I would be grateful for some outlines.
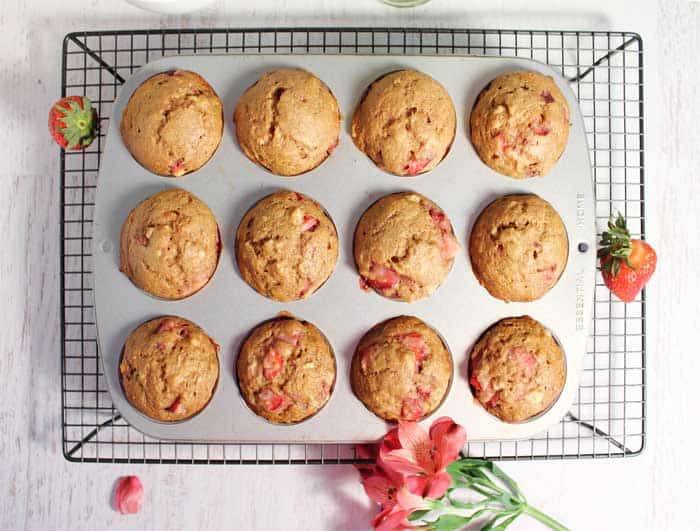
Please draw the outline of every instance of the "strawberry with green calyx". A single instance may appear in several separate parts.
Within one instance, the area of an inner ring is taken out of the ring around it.
[[[642,240],[632,239],[623,216],[618,213],[617,219],[613,221],[612,216],[608,223],[608,230],[603,233],[597,255],[600,260],[601,270],[605,285],[619,298],[624,302],[631,302],[645,285],[656,269],[657,255],[651,246]]]
[[[92,107],[90,99],[83,96],[69,96],[63,98],[55,103],[49,113],[48,124],[50,133],[54,139],[63,149],[70,150],[84,149],[92,143],[97,134],[98,124],[98,118],[96,110]]]

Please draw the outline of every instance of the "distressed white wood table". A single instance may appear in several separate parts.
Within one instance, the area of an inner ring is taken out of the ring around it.
[[[696,529],[698,457],[697,453],[700,357],[697,348],[700,246],[697,232],[700,216],[696,197],[700,197],[698,111],[699,5],[690,1],[608,2],[599,0],[565,8],[550,0],[508,1],[436,0],[415,10],[395,10],[372,0],[221,1],[197,15],[168,17],[142,12],[118,1],[3,0],[0,15],[0,150],[3,162],[0,168],[0,379],[0,529],[244,529],[281,530],[366,529],[375,511],[363,492],[350,466],[146,466],[71,464],[62,459],[60,446],[59,223],[58,152],[46,132],[46,111],[59,94],[60,44],[64,33],[77,30],[160,27],[255,27],[294,25],[365,25],[633,30],[643,35],[645,52],[647,237],[661,255],[658,271],[648,290],[648,446],[642,456],[625,460],[505,463],[504,468],[519,480],[531,502],[575,529]],[[115,479],[122,474],[139,474],[147,492],[141,514],[125,518],[112,510],[109,502]],[[522,519],[515,529],[538,529],[536,524]]]

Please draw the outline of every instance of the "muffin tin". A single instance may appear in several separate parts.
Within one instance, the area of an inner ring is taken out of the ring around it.
[[[442,405],[424,423],[446,414],[465,426],[471,440],[528,438],[561,420],[575,396],[590,323],[595,275],[594,200],[590,165],[582,119],[574,96],[564,79],[545,65],[521,58],[453,57],[439,56],[214,55],[169,57],[145,65],[128,80],[115,103],[100,168],[94,218],[95,302],[99,345],[103,371],[115,406],[132,426],[150,436],[163,439],[232,442],[375,442],[390,426],[367,410],[350,390],[349,365],[358,341],[368,329],[384,319],[404,314],[422,318],[443,336],[454,358],[454,372],[450,390]],[[237,145],[231,116],[239,96],[266,71],[283,67],[306,68],[322,79],[338,98],[344,117],[338,149],[315,170],[293,178],[275,176],[247,160]],[[340,254],[336,269],[324,286],[306,300],[283,304],[264,298],[243,282],[234,260],[234,237],[240,219],[255,202],[278,188],[293,189],[316,199],[327,209],[339,232]],[[410,304],[389,300],[371,291],[361,291],[352,253],[353,235],[357,221],[368,206],[385,194],[413,189],[437,203],[449,216],[461,247],[448,277],[432,296]],[[186,188],[208,204],[218,219],[224,248],[216,273],[208,285],[190,298],[174,302],[155,299],[136,288],[118,269],[120,228],[129,211],[146,196],[170,187]],[[501,176],[483,164],[468,140],[468,116],[481,89],[498,74],[518,69],[536,70],[555,77],[569,103],[572,124],[568,147],[548,176],[520,181]],[[354,146],[349,134],[349,118],[367,86],[380,75],[400,68],[413,68],[427,73],[444,85],[453,99],[458,116],[455,142],[446,159],[431,172],[415,177],[398,177],[382,172]],[[197,71],[214,87],[224,103],[225,135],[217,152],[203,168],[182,178],[159,177],[142,168],[125,149],[118,132],[119,118],[132,91],[150,75],[174,68]],[[467,251],[469,232],[480,211],[494,199],[509,193],[536,193],[551,203],[563,219],[569,235],[569,261],[557,285],[540,300],[529,303],[505,303],[490,296],[472,274]],[[296,425],[275,425],[255,415],[243,401],[236,383],[235,362],[241,342],[256,325],[285,311],[316,325],[331,342],[337,361],[337,380],[331,399],[318,414]],[[221,345],[219,385],[210,403],[200,414],[179,423],[162,423],[148,419],[127,402],[119,382],[118,363],[127,334],[144,321],[165,314],[179,315],[198,324]],[[554,333],[566,355],[567,381],[558,401],[547,411],[523,423],[507,424],[488,414],[472,397],[466,375],[468,355],[474,343],[489,326],[504,317],[526,314],[540,321]]]

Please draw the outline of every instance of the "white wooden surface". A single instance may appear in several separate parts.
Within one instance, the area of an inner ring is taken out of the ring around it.
[[[700,360],[697,347],[700,245],[697,231],[700,224],[696,198],[700,196],[698,113],[699,3],[674,0],[616,2],[592,0],[586,2],[435,0],[420,9],[400,11],[380,5],[376,0],[220,0],[199,15],[166,17],[145,13],[116,0],[2,0],[0,18],[0,242],[0,529],[163,529],[364,530],[375,510],[364,496],[352,467],[241,467],[81,465],[67,463],[60,453],[58,153],[45,131],[48,107],[59,94],[60,44],[65,32],[84,29],[196,26],[371,25],[635,30],[644,37],[648,238],[658,249],[661,264],[648,292],[648,349],[649,415],[647,449],[641,457],[625,460],[507,463],[503,466],[519,480],[532,502],[576,529],[697,529],[698,411]],[[139,474],[146,488],[145,507],[138,516],[123,517],[109,508],[114,479],[123,474]],[[515,529],[537,529],[537,525],[523,520]]]

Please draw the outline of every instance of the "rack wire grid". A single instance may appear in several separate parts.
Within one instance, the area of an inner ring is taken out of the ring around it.
[[[612,213],[623,212],[635,237],[644,237],[643,53],[641,37],[635,33],[613,32],[368,28],[293,28],[285,29],[206,29],[87,32],[67,34],[63,44],[62,95],[81,94],[90,97],[99,112],[101,133],[88,150],[62,153],[60,160],[61,185],[62,449],[67,460],[81,462],[248,464],[300,464],[357,463],[354,445],[177,443],[152,439],[131,428],[114,407],[101,371],[96,334],[91,247],[93,215],[100,157],[113,105],[122,84],[140,66],[159,57],[180,54],[324,54],[475,55],[528,57],[550,65],[568,79],[582,109],[594,174],[597,228],[600,233]],[[495,459],[548,459],[622,457],[640,454],[644,446],[646,427],[645,297],[626,305],[613,298],[598,276],[595,292],[594,314],[578,393],[569,413],[560,423],[530,440],[469,442],[467,450],[471,456]]]

